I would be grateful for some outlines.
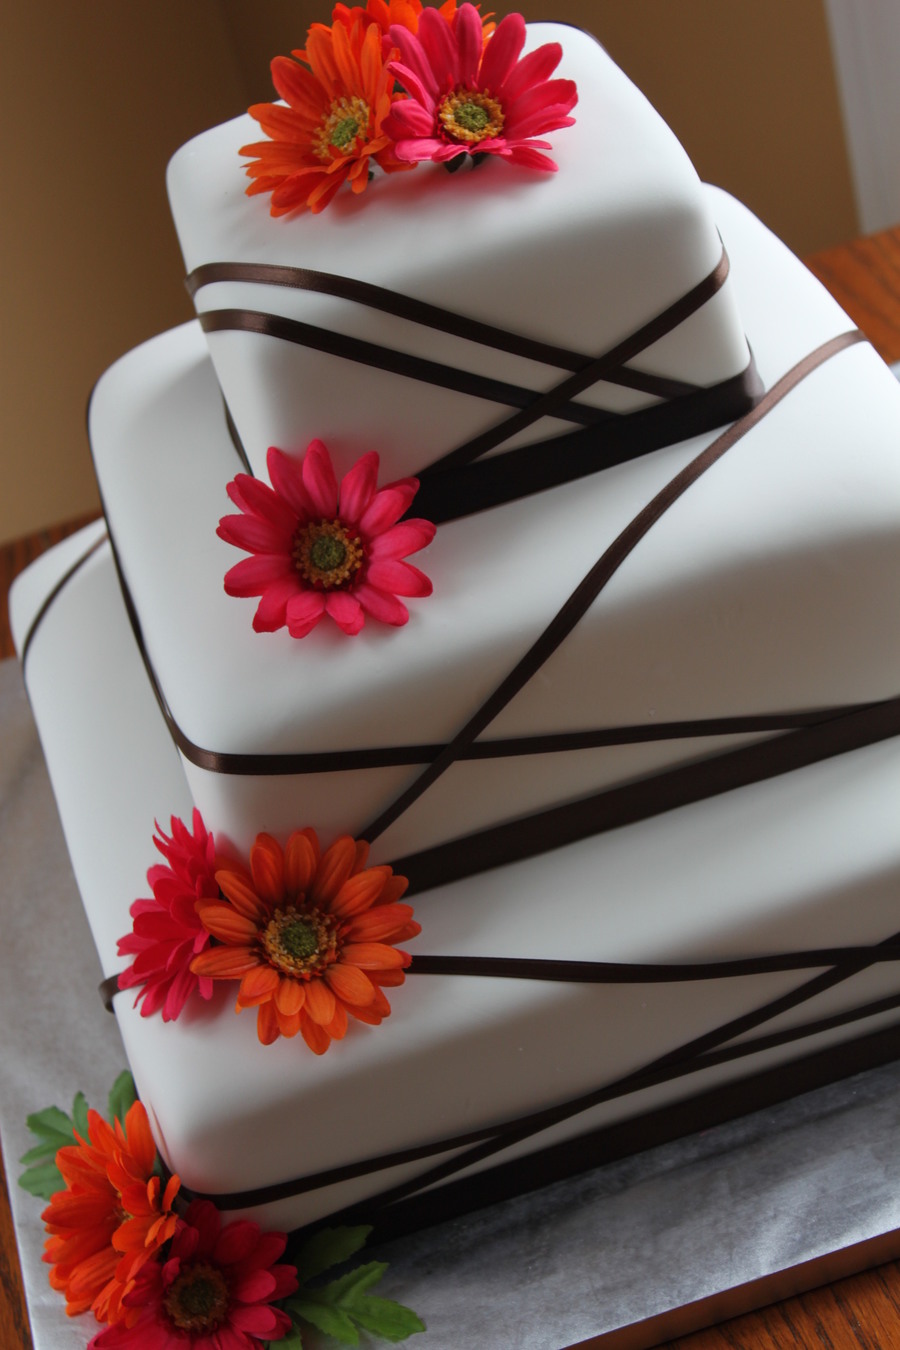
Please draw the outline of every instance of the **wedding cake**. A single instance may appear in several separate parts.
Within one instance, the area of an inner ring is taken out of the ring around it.
[[[347,16],[311,36],[301,61],[275,63],[284,99],[195,138],[172,159],[168,190],[198,319],[148,341],[101,377],[88,425],[106,518],[44,556],[16,583],[12,620],[72,859],[107,982],[134,965],[111,1000],[160,1153],[187,1191],[287,1230],[347,1209],[405,1205],[418,1223],[441,1211],[443,1192],[467,1204],[604,1157],[706,1119],[739,1083],[803,1083],[800,1058],[827,1076],[896,1050],[897,982],[877,947],[892,938],[900,859],[895,807],[900,770],[900,387],[816,280],[740,203],[700,182],[673,134],[591,36],[552,24],[488,26],[467,5],[408,30]],[[204,930],[175,976],[149,978],[160,906],[154,824],[170,873],[190,854]],[[310,161],[289,143],[318,117],[331,141]],[[310,67],[325,90],[324,114],[310,97]]]

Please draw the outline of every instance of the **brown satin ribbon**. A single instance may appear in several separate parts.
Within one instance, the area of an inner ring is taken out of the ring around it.
[[[439,525],[503,505],[603,471],[727,423],[752,408],[762,392],[752,359],[745,371],[721,384],[625,415],[609,415],[598,434],[597,427],[581,429],[529,444],[471,463],[460,463],[437,471],[423,470],[413,508],[416,515]],[[253,476],[247,454],[226,404],[226,427],[243,470]]]
[[[815,724],[859,710],[859,704],[820,710],[739,716],[637,725],[472,742],[460,750],[458,761],[476,761],[551,753],[560,753],[662,741],[791,730]],[[149,676],[174,743],[187,761],[205,770],[225,775],[282,776],[328,773],[403,766],[418,766],[430,763],[448,748],[445,742],[317,752],[221,752],[201,747],[185,735],[162,697],[154,671],[149,670]]]
[[[197,268],[186,281],[192,296],[203,286],[223,281],[267,284],[326,293],[571,372],[566,379],[549,391],[539,393],[278,315],[237,308],[203,311],[198,318],[204,332],[239,330],[276,338],[519,410],[495,426],[422,468],[415,512],[436,524],[481,511],[598,471],[731,421],[751,408],[762,392],[752,359],[741,374],[706,388],[625,368],[625,364],[680,324],[716,294],[729,274],[725,251],[715,269],[688,293],[598,359],[528,339],[354,279],[278,265],[216,263]],[[640,390],[665,401],[629,414],[617,414],[574,402],[575,395],[601,380]],[[580,430],[482,460],[482,456],[540,419],[549,416],[582,424]],[[228,429],[245,466],[248,459],[229,415]]]
[[[192,299],[203,286],[224,282],[273,285],[289,289],[326,294],[500,351],[553,367],[574,372],[584,369],[588,360],[579,352],[526,337],[366,282],[318,271],[274,264],[232,263],[203,264],[188,275],[185,284]],[[695,391],[700,387],[692,383],[631,370],[611,368],[605,378],[609,382],[669,399]],[[716,289],[724,282],[728,268],[726,260],[715,269]],[[704,281],[699,304],[705,303],[708,281]]]
[[[657,773],[637,781],[611,787],[589,797],[485,829],[392,861],[393,871],[408,878],[408,894],[412,895],[511,863],[518,862],[685,805],[702,801],[730,790],[760,782],[900,734],[900,697],[874,705],[867,705],[821,723]]]
[[[60,578],[45,598],[32,620],[22,644],[20,663],[24,666],[34,638],[43,620],[57,597],[82,567],[104,543],[108,542],[108,534],[104,531],[73,563]]]
[[[606,1086],[566,1102],[496,1126],[490,1126],[279,1183],[238,1192],[199,1193],[182,1184],[181,1193],[187,1198],[209,1198],[222,1210],[241,1209],[291,1198],[319,1189],[461,1149],[467,1152],[437,1164],[413,1179],[381,1191],[354,1208],[354,1212],[368,1213],[375,1207],[391,1205],[595,1107],[654,1086],[684,1078],[713,1067],[796,1042],[900,1008],[900,994],[872,1001],[861,1007],[725,1046],[714,1033],[693,1041]],[[765,1009],[730,1023],[730,1027],[746,1023],[745,1030],[777,1015],[774,1002]],[[742,1033],[733,1030],[726,1040]]]
[[[857,329],[826,342],[795,365],[741,419],[730,426],[665,485],[620,534],[606,550],[523,658],[418,779],[360,833],[359,837],[372,843],[455,762],[464,748],[473,743],[544,664],[581,619],[625,559],[672,504],[812,372],[825,361],[864,338]]]
[[[623,963],[535,958],[492,957],[414,954],[406,975],[465,976],[479,978],[502,978],[591,985],[674,984],[752,976],[858,963],[875,964],[900,960],[900,945],[884,945],[815,949],[756,957],[692,963]],[[97,987],[107,1012],[113,1012],[112,1000],[118,993],[128,993],[128,988],[120,988],[117,974],[105,978]]]

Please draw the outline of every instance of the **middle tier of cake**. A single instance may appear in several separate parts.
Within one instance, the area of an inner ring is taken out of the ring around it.
[[[314,824],[325,839],[345,832],[374,838],[373,860],[396,860],[769,737],[818,714],[894,697],[900,687],[900,633],[891,621],[900,600],[900,477],[896,449],[900,389],[876,354],[862,343],[836,352],[765,413],[637,538],[576,622],[563,619],[591,570],[720,435],[710,432],[586,478],[439,527],[433,543],[416,558],[435,584],[433,597],[410,601],[410,623],[397,630],[370,621],[354,639],[323,623],[301,641],[251,630],[254,601],[226,597],[221,579],[242,554],[216,538],[217,520],[231,509],[224,487],[239,468],[200,328],[190,323],[135,350],[101,379],[91,404],[90,433],[112,538],[151,674],[182,754],[194,801],[218,832],[244,851],[260,829],[284,836],[299,823]],[[767,387],[849,327],[846,317],[800,263],[739,204],[710,189],[757,364]],[[445,768],[424,791],[417,789],[436,760]],[[514,674],[537,652],[524,680]],[[279,447],[300,457],[305,445]]]

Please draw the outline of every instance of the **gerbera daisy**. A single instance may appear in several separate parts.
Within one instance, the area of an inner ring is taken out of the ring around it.
[[[261,1342],[278,1341],[291,1330],[290,1316],[270,1304],[293,1293],[298,1286],[295,1267],[277,1263],[288,1241],[284,1233],[262,1232],[256,1223],[240,1219],[222,1227],[219,1213],[210,1201],[194,1201],[172,1240],[167,1259],[146,1264],[123,1299],[129,1317],[95,1335],[88,1350],[236,1350],[260,1350]]]
[[[431,542],[435,527],[425,520],[399,520],[411,506],[419,481],[408,477],[377,490],[378,456],[373,451],[363,456],[338,483],[329,455],[321,440],[311,442],[300,465],[273,446],[268,452],[267,464],[272,487],[246,475],[237,475],[226,491],[243,514],[223,517],[217,531],[220,538],[253,555],[232,567],[225,576],[225,591],[233,597],[262,596],[252,623],[257,632],[270,632],[286,626],[293,637],[305,637],[326,614],[349,636],[360,632],[366,615],[393,626],[405,625],[410,614],[398,596],[428,596],[432,585],[423,573],[403,559]]]
[[[122,1314],[122,1298],[136,1273],[173,1234],[179,1221],[171,1210],[181,1182],[173,1176],[163,1190],[155,1171],[156,1149],[142,1103],[135,1101],[122,1122],[109,1126],[95,1110],[88,1113],[88,1139],[58,1150],[56,1161],[67,1187],[54,1195],[42,1216],[49,1236],[45,1244],[44,1260],[51,1265],[50,1284],[65,1293],[69,1316],[92,1309],[99,1322],[116,1321]]]
[[[375,23],[386,36],[392,24],[398,24],[413,33],[417,33],[419,20],[424,7],[420,0],[367,0],[365,7],[357,5],[352,7],[341,3],[335,5],[332,14],[332,22],[351,27],[358,19],[367,24]],[[451,20],[457,11],[457,0],[445,0],[437,9],[439,14]],[[491,20],[492,16],[488,15],[482,20],[484,36],[489,36],[496,26]],[[302,60],[306,57],[300,52],[294,52],[295,56]]]
[[[288,106],[271,103],[254,105],[248,110],[270,140],[244,146],[239,153],[254,157],[245,170],[252,181],[247,195],[271,192],[270,212],[274,217],[304,207],[316,213],[324,209],[345,181],[356,194],[364,192],[374,162],[387,172],[410,167],[398,161],[383,127],[393,96],[393,78],[385,68],[382,50],[382,33],[378,25],[358,21],[350,25],[313,25],[301,56],[308,66],[286,57],[276,57],[270,65],[275,89]]]
[[[215,854],[212,834],[207,832],[199,812],[194,809],[191,833],[180,819],[171,817],[171,837],[157,827],[154,843],[167,862],[150,868],[146,876],[154,894],[152,899],[137,899],[132,905],[133,931],[118,941],[118,954],[134,956],[132,964],[118,977],[120,990],[140,986],[134,1004],[140,1004],[142,1016],[150,1016],[162,1007],[163,1021],[177,1019],[187,999],[195,990],[206,1000],[212,995],[212,981],[198,978],[190,969],[190,960],[209,944],[209,936],[197,917],[196,902],[199,898],[216,898],[219,893],[215,878]]]
[[[415,34],[423,7],[421,0],[367,0],[365,6],[357,5],[351,6],[341,3],[335,5],[332,12],[332,23],[340,23],[350,29],[358,20],[367,25],[375,24],[385,36],[393,24],[401,25]],[[448,0],[455,10],[457,0]],[[313,24],[310,31],[322,25]],[[301,59],[305,59],[301,54],[294,52]]]
[[[193,960],[194,971],[218,979],[240,980],[236,1011],[257,1006],[257,1033],[263,1045],[300,1033],[313,1052],[324,1053],[332,1039],[345,1036],[348,1015],[375,1026],[391,1011],[381,986],[401,984],[411,957],[392,944],[415,936],[420,930],[408,905],[398,903],[408,883],[385,866],[365,867],[369,846],[344,835],[322,853],[314,830],[294,831],[283,850],[271,835],[259,834],[250,854],[250,870],[236,865],[216,874],[225,902],[201,901],[198,905],[201,919],[222,946],[214,946]]]
[[[563,55],[559,43],[547,43],[519,60],[526,36],[525,20],[518,13],[505,16],[488,42],[483,44],[481,20],[473,5],[462,4],[452,21],[428,8],[421,14],[417,36],[398,24],[390,28],[390,41],[399,49],[399,60],[388,61],[388,68],[410,96],[394,103],[384,127],[394,139],[398,159],[412,163],[427,159],[447,163],[464,154],[492,154],[529,168],[555,172],[557,165],[541,152],[550,148],[549,143],[533,138],[574,123],[569,114],[578,99],[575,83],[566,79],[549,79]]]

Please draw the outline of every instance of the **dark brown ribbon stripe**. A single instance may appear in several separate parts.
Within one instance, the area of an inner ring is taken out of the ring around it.
[[[24,669],[32,642],[41,624],[55,600],[79,571],[109,538],[108,533],[103,532],[72,564],[59,579],[45,598],[32,620],[22,644],[20,662]]]
[[[409,880],[408,894],[413,895],[565,846],[741,787],[766,780],[900,734],[900,697],[873,705],[865,705],[821,723],[660,772],[639,780],[608,788],[589,797],[496,825],[394,860],[391,867]]]
[[[389,1206],[591,1109],[654,1086],[665,1084],[724,1064],[787,1045],[900,1008],[900,993],[874,1000],[858,1008],[837,1013],[731,1045],[723,1044],[718,1031],[696,1039],[607,1085],[561,1104],[540,1110],[498,1126],[490,1126],[318,1172],[284,1182],[238,1192],[200,1193],[181,1185],[186,1198],[210,1198],[220,1209],[231,1210],[271,1203],[463,1148],[469,1151],[438,1164],[409,1181],[387,1188],[354,1207],[354,1212],[369,1213],[373,1207]],[[722,1033],[741,1024],[725,1039],[731,1039],[790,1007],[786,999],[774,1002],[719,1029]]]
[[[203,332],[241,331],[275,338],[384,371],[502,405],[524,410],[534,402],[535,394],[526,388],[388,348],[366,340],[353,338],[299,321],[264,312],[236,309],[205,311],[198,316]],[[620,415],[586,405],[561,400],[554,415],[560,419],[586,426],[595,426]]]
[[[223,282],[261,284],[330,295],[487,347],[559,369],[579,372],[585,368],[588,360],[579,352],[526,337],[366,282],[318,271],[275,264],[231,263],[213,263],[199,266],[186,278],[186,287],[192,299],[203,286]],[[607,382],[668,398],[695,392],[701,387],[693,383],[617,367],[609,370]],[[711,285],[717,289],[725,280],[729,268],[724,254],[714,273],[716,281],[704,280],[701,303],[707,298],[706,289]]]
[[[476,761],[598,749],[675,740],[710,739],[731,735],[786,731],[814,725],[860,710],[861,705],[841,705],[834,708],[643,724],[477,741],[459,749],[458,761]],[[318,774],[428,764],[446,751],[448,743],[442,742],[318,752],[231,752],[210,750],[195,743],[186,735],[166,705],[162,710],[174,743],[189,762],[210,772],[228,775],[279,776]],[[151,683],[158,684],[155,672],[150,673]]]
[[[623,963],[542,958],[495,957],[414,954],[406,975],[470,976],[477,978],[503,978],[592,985],[668,984],[700,982],[833,967],[846,968],[855,974],[862,966],[900,961],[900,945],[892,942],[887,944],[816,949],[754,957],[684,963]],[[98,989],[107,1011],[113,1012],[112,1000],[120,991],[117,974],[102,980]]]
[[[360,837],[372,843],[456,761],[463,749],[473,743],[539,670],[574,628],[624,561],[653,526],[679,497],[751,430],[814,370],[839,352],[865,339],[856,329],[829,340],[796,364],[739,421],[735,422],[682,469],[650,501],[608,547],[536,641],[508,675],[418,779],[360,833]]]
[[[762,392],[752,360],[740,375],[706,388],[625,368],[625,364],[685,320],[716,294],[729,273],[725,251],[715,269],[688,293],[598,359],[510,333],[366,283],[310,270],[263,264],[213,263],[197,268],[186,280],[192,297],[203,286],[222,281],[258,283],[326,293],[500,350],[572,372],[563,382],[542,394],[277,315],[235,308],[204,311],[198,317],[204,332],[239,330],[277,338],[519,410],[420,470],[415,512],[437,524],[500,505],[601,470],[728,422],[751,408]],[[574,402],[575,396],[600,380],[647,392],[664,402],[627,414],[613,413]],[[545,416],[583,424],[580,430],[481,460],[483,455]],[[228,429],[244,463],[247,458],[230,416]]]

